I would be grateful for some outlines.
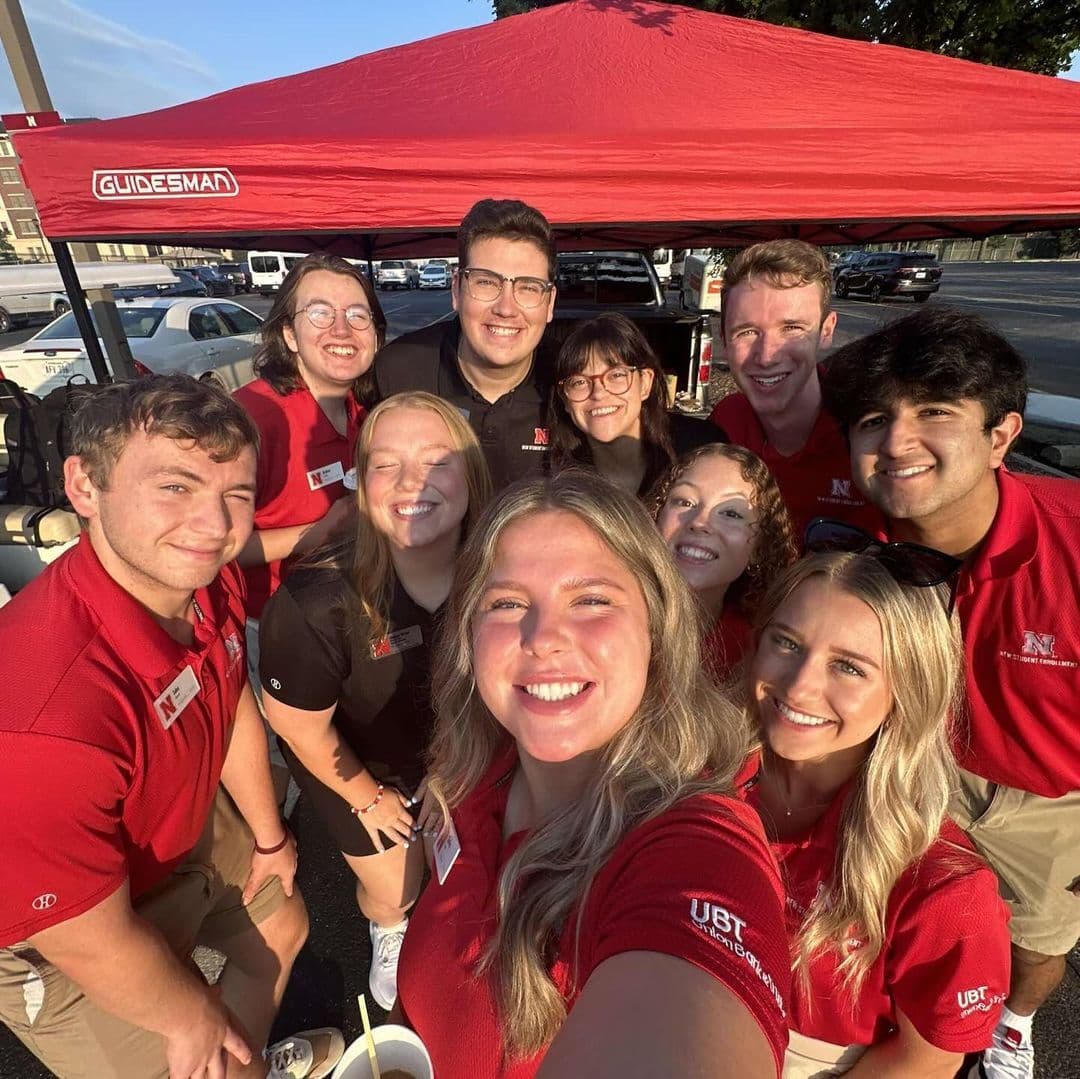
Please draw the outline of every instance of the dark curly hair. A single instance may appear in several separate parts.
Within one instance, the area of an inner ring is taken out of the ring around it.
[[[254,359],[254,371],[282,396],[301,388],[303,381],[299,372],[296,355],[286,345],[283,329],[295,316],[294,301],[301,282],[310,273],[321,270],[354,278],[359,284],[369,305],[376,336],[376,351],[385,343],[387,321],[374,287],[360,269],[338,256],[326,253],[314,253],[306,256],[294,265],[285,277],[261,330],[261,342]],[[375,389],[373,364],[356,382],[354,393],[360,402],[371,404]]]
[[[641,409],[641,445],[647,462],[642,490],[648,491],[661,475],[674,464],[675,456],[670,437],[670,423],[666,407],[667,384],[665,371],[650,344],[635,324],[625,316],[616,312],[608,312],[579,324],[564,341],[556,360],[549,407],[549,423],[552,471],[557,472],[569,467],[592,466],[593,462],[587,439],[572,420],[559,387],[563,380],[584,370],[593,354],[611,366],[621,364],[639,370],[653,371],[652,388]]]
[[[750,621],[755,615],[757,606],[766,591],[781,572],[798,559],[798,550],[794,528],[787,508],[775,479],[765,462],[748,448],[728,443],[710,443],[683,454],[664,477],[657,482],[646,501],[646,505],[653,519],[657,519],[671,489],[691,466],[706,456],[717,456],[733,461],[739,466],[740,476],[752,486],[752,502],[758,512],[757,531],[751,561],[743,575],[729,587],[727,594]]]

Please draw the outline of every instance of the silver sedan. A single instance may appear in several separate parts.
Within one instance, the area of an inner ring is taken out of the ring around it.
[[[116,305],[139,374],[177,372],[215,379],[231,391],[254,378],[251,364],[257,347],[262,319],[248,308],[227,300],[204,298],[169,298],[122,299]],[[0,371],[27,391],[43,396],[75,375],[95,379],[72,312],[67,312],[21,344],[0,351]]]

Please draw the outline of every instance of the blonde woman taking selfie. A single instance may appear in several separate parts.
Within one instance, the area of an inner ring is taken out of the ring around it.
[[[429,783],[454,831],[435,845],[436,875],[416,909],[400,961],[399,984],[404,1017],[425,1041],[440,1079],[666,1076],[751,1079],[777,1076],[784,1046],[788,972],[779,881],[755,813],[733,796],[733,776],[744,758],[745,740],[735,707],[719,694],[701,669],[695,603],[641,503],[593,474],[571,473],[511,489],[481,517],[458,562],[432,685],[437,713]]]

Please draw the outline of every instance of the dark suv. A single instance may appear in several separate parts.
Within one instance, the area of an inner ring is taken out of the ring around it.
[[[911,252],[870,252],[854,264],[843,267],[835,276],[835,293],[840,299],[854,293],[864,294],[875,303],[884,295],[911,295],[916,303],[924,302],[940,288],[941,269],[933,253],[915,251]]]
[[[207,288],[209,295],[214,296],[225,296],[230,297],[236,294],[236,286],[231,278],[220,273],[211,266],[195,266],[186,268],[188,272]]]

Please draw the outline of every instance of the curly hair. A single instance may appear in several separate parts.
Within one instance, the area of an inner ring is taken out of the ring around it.
[[[742,478],[751,485],[753,494],[751,500],[758,513],[754,546],[751,560],[744,574],[729,587],[728,595],[742,613],[752,620],[762,596],[772,583],[798,556],[794,526],[775,479],[765,462],[756,454],[744,447],[728,443],[710,443],[683,454],[653,488],[646,501],[646,506],[655,521],[667,500],[671,489],[698,460],[710,456],[722,457],[738,464]]]
[[[387,321],[374,287],[362,271],[341,257],[326,253],[314,253],[304,257],[287,273],[261,329],[261,341],[253,363],[255,373],[271,385],[275,392],[284,396],[302,387],[303,381],[299,372],[296,354],[291,351],[285,341],[284,328],[295,316],[294,301],[302,280],[313,271],[324,271],[354,278],[361,287],[369,307],[376,336],[376,352],[385,342]],[[357,400],[370,405],[374,396],[374,365],[357,380],[354,391]]]

